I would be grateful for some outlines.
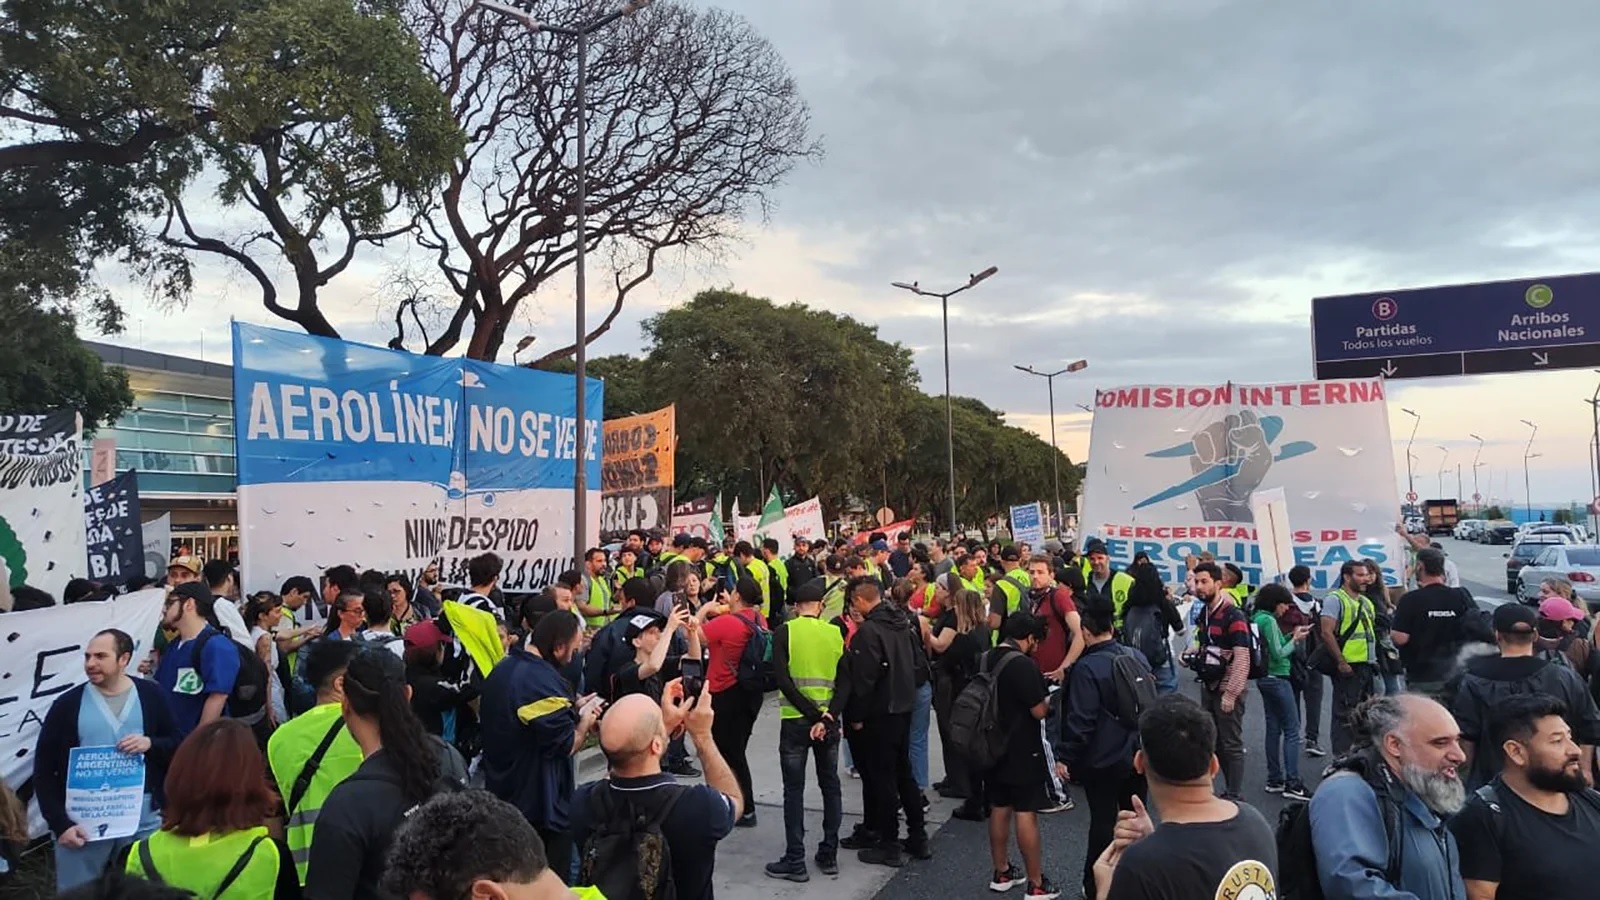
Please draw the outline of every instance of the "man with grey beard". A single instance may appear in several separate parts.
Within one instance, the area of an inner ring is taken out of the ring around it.
[[[1455,837],[1445,826],[1445,820],[1462,809],[1467,794],[1459,773],[1466,760],[1459,729],[1449,711],[1435,701],[1417,695],[1403,694],[1370,699],[1355,710],[1351,723],[1358,739],[1350,755],[1335,762],[1336,772],[1322,782],[1309,805],[1310,828],[1318,878],[1324,895],[1330,898],[1382,897],[1466,900]]]
[[[1567,712],[1563,701],[1544,693],[1509,697],[1496,708],[1490,728],[1491,739],[1499,744],[1505,761],[1500,775],[1476,792],[1449,825],[1461,848],[1461,872],[1470,897],[1500,900],[1574,900],[1595,897],[1593,862],[1600,850],[1600,794],[1586,786],[1582,770],[1583,754],[1565,718]]]

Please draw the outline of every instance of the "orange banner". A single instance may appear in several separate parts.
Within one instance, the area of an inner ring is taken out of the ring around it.
[[[673,486],[675,480],[674,463],[676,438],[675,431],[675,404],[662,409],[639,415],[609,420],[603,422],[602,489],[604,493],[621,493]]]

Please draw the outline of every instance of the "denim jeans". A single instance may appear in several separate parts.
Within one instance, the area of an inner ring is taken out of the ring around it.
[[[805,780],[808,754],[816,759],[817,781],[823,799],[823,837],[817,850],[820,855],[836,855],[842,818],[842,793],[838,762],[840,740],[836,732],[821,742],[813,742],[809,735],[810,725],[804,718],[783,719],[780,726],[779,752],[783,791],[783,802],[786,842],[784,861],[793,863],[804,862],[805,811],[804,806]]]
[[[929,731],[931,724],[933,693],[932,680],[917,689],[916,703],[911,714],[911,719],[908,752],[913,776],[920,789],[925,792],[929,789]]]
[[[1265,723],[1265,743],[1268,782],[1300,781],[1298,762],[1303,747],[1298,712],[1295,705],[1292,687],[1286,677],[1266,676],[1256,682],[1262,698]]]
[[[1162,695],[1175,694],[1178,690],[1178,676],[1175,659],[1170,657],[1165,665],[1157,668],[1154,673],[1156,677],[1158,694]]]

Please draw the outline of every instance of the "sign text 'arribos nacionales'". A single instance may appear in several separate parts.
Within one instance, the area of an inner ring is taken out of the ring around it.
[[[1410,378],[1534,371],[1600,365],[1600,273],[1593,273],[1314,298],[1312,321],[1316,378],[1325,379],[1369,377]]]

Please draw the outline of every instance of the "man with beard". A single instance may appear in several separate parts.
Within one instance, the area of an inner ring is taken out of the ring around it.
[[[1332,676],[1331,740],[1333,753],[1338,756],[1350,748],[1353,738],[1350,720],[1353,710],[1373,694],[1375,686],[1373,663],[1376,658],[1376,609],[1364,593],[1373,580],[1370,570],[1359,561],[1347,559],[1340,568],[1341,586],[1323,599],[1317,634],[1335,667]]]
[[[1538,615],[1534,609],[1514,601],[1496,608],[1491,618],[1500,655],[1470,660],[1459,683],[1451,709],[1460,725],[1463,745],[1469,760],[1466,779],[1468,790],[1486,784],[1501,770],[1502,756],[1500,744],[1489,738],[1489,723],[1494,719],[1494,711],[1514,696],[1541,693],[1561,699],[1566,707],[1565,716],[1583,753],[1585,775],[1596,743],[1600,741],[1600,714],[1584,680],[1569,667],[1541,658],[1536,649]]]
[[[1469,898],[1572,900],[1594,896],[1592,861],[1600,850],[1600,794],[1587,788],[1582,771],[1584,757],[1565,719],[1565,703],[1545,693],[1509,697],[1496,708],[1490,733],[1503,752],[1504,766],[1499,776],[1476,792],[1450,826],[1461,848],[1461,870]]]
[[[1415,897],[1433,900],[1467,900],[1458,864],[1461,858],[1454,835],[1445,827],[1445,820],[1462,809],[1467,793],[1458,773],[1466,758],[1455,719],[1439,703],[1417,695],[1402,694],[1371,699],[1355,710],[1351,722],[1359,738],[1350,755],[1335,763],[1336,771],[1321,783],[1309,805],[1310,829],[1318,879],[1324,895],[1331,898],[1378,897]],[[1398,842],[1398,854],[1391,853],[1391,841]]]

